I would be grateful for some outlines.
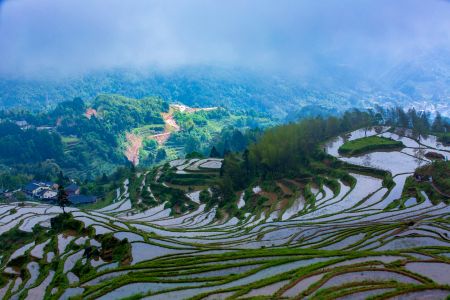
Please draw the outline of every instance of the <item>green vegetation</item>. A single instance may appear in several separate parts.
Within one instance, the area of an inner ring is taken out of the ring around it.
[[[415,177],[408,177],[405,183],[402,194],[402,198],[394,201],[385,209],[392,209],[398,206],[402,207],[403,202],[412,197],[416,199],[421,202],[425,200],[424,196],[421,193],[423,190],[429,198],[431,202],[436,205],[446,199],[441,195],[427,182],[420,182],[413,178]]]
[[[317,178],[317,175],[324,174],[335,178],[339,178],[353,186],[354,180],[335,159],[328,156],[321,150],[320,145],[328,139],[338,134],[369,125],[375,122],[374,118],[369,114],[355,110],[344,114],[342,118],[331,117],[324,119],[320,118],[306,119],[291,124],[274,127],[263,133],[256,143],[251,144],[245,151],[238,153],[230,153],[226,155],[220,173],[220,177],[213,183],[214,191],[212,199],[208,199],[209,203],[217,204],[231,214],[237,214],[237,192],[245,189],[250,186],[279,179],[288,178],[304,181],[305,184]],[[270,204],[270,192],[268,195],[258,196],[252,200],[253,205],[252,210],[256,211],[262,206]],[[306,199],[313,205],[312,195],[304,188]]]
[[[34,240],[35,236],[33,233],[25,232],[20,230],[16,227],[0,235],[0,242],[2,246],[2,250],[6,253],[10,252],[13,249],[18,248],[18,245],[23,245]]]
[[[185,145],[184,149],[185,153],[198,152],[204,155],[209,155],[213,144],[216,146],[217,150],[221,154],[232,151],[236,152],[244,150],[250,143],[256,141],[261,132],[260,128],[265,128],[273,124],[268,118],[259,116],[253,112],[243,112],[239,115],[233,114],[222,108],[209,111],[200,111],[188,114],[179,112],[175,112],[174,117],[181,128],[181,131],[175,132],[169,142],[178,145]]]
[[[221,153],[232,151],[241,151],[258,135],[256,127],[265,127],[272,124],[268,118],[253,112],[245,112],[231,113],[223,108],[208,111],[180,112],[169,108],[169,103],[157,97],[134,99],[116,95],[100,95],[88,102],[78,98],[60,103],[51,111],[33,112],[22,110],[0,111],[0,180],[4,187],[16,189],[32,178],[40,180],[54,180],[62,170],[67,177],[83,180],[87,179],[91,180],[104,174],[109,175],[119,166],[123,166],[128,163],[124,153],[130,143],[125,136],[128,132],[143,140],[139,153],[141,166],[149,166],[180,157],[195,150],[203,155],[208,155],[213,145],[217,146]],[[172,132],[168,140],[163,144],[158,143],[150,136],[164,132],[164,127],[170,127]],[[175,132],[173,127],[166,126],[163,117],[170,111],[181,130]]]
[[[35,129],[21,130],[19,126],[11,122],[0,122],[0,144],[2,145],[0,148],[0,157],[2,162],[6,164],[18,164],[33,163],[46,160],[47,159],[61,159],[63,156],[63,144],[60,136],[51,132],[43,131],[39,131]]]
[[[349,141],[348,141],[341,146],[338,150],[340,154],[352,156],[361,154],[377,150],[382,150],[399,149],[404,147],[403,143],[399,141],[395,141],[391,139],[383,137],[375,136],[369,136],[371,137],[366,137]]]
[[[75,219],[74,218],[72,214],[68,213],[63,213],[51,219],[50,220],[52,230],[57,233],[67,231],[73,231],[80,234],[83,232],[84,228],[84,223]]]
[[[251,142],[248,134],[232,140],[242,141],[241,146],[247,145],[244,149],[230,152],[224,151],[225,156],[219,177],[209,177],[201,172],[187,172],[176,173],[172,170],[165,170],[161,177],[161,181],[171,184],[173,188],[182,188],[183,192],[194,186],[211,186],[210,193],[203,191],[200,198],[203,203],[207,203],[208,208],[218,205],[220,215],[242,216],[236,205],[239,193],[246,189],[245,199],[247,204],[246,209],[256,214],[264,210],[270,212],[274,210],[274,203],[282,201],[281,207],[292,202],[295,197],[291,194],[282,192],[276,182],[280,180],[289,179],[295,180],[302,187],[299,192],[303,197],[310,208],[315,206],[315,197],[309,189],[312,184],[321,188],[325,179],[333,190],[338,193],[339,186],[336,180],[340,180],[345,184],[351,187],[355,187],[356,181],[348,172],[368,175],[382,179],[382,185],[390,190],[396,185],[391,173],[384,171],[366,167],[347,164],[325,154],[321,145],[330,138],[356,129],[379,125],[381,121],[380,116],[372,111],[364,112],[355,110],[344,114],[340,119],[336,117],[305,119],[298,122],[271,128],[267,130]],[[355,140],[344,144],[339,151],[352,155],[359,154],[370,150],[387,149],[401,149],[404,143],[377,136],[373,136]],[[262,186],[264,193],[255,195],[247,188],[256,185]],[[410,111],[408,115],[412,118],[417,115]],[[220,151],[214,150],[215,155]]]
[[[131,260],[131,246],[127,239],[120,240],[114,237],[112,233],[108,234],[98,236],[98,239],[101,243],[101,250],[100,255],[103,260],[108,261],[117,261],[123,264],[129,264]]]
[[[440,192],[445,195],[450,196],[450,161],[435,161],[431,164],[428,164],[416,170],[415,175],[416,177],[419,176],[422,178],[426,178],[430,180],[435,188]]]
[[[20,276],[22,281],[16,295],[11,284],[6,289],[5,299],[24,299],[54,271],[54,276],[45,288],[44,298],[59,299],[68,288],[84,288],[73,291],[77,299],[115,298],[136,299],[149,296],[180,298],[194,291],[189,297],[199,299],[228,291],[231,298],[250,298],[249,293],[262,288],[273,292],[255,298],[288,298],[284,293],[306,278],[319,275],[295,297],[333,299],[375,289],[389,287],[378,297],[428,289],[448,290],[449,286],[426,275],[431,262],[439,267],[448,261],[445,208],[423,205],[424,209],[411,208],[403,219],[401,210],[424,201],[423,190],[433,202],[442,197],[432,185],[448,188],[449,162],[437,162],[415,172],[421,179],[408,178],[404,193],[400,199],[387,199],[396,183],[390,172],[349,164],[324,153],[324,145],[330,138],[359,128],[381,124],[372,112],[351,111],[339,118],[314,118],[272,128],[264,132],[250,127],[242,130],[231,127],[221,129],[223,140],[212,139],[214,146],[206,153],[202,149],[185,156],[192,159],[162,164],[154,168],[124,167],[109,175],[105,173],[81,185],[83,193],[100,193],[108,200],[117,199],[111,207],[102,211],[90,211],[62,214],[50,220],[51,229],[35,226],[30,234],[17,229],[40,215],[31,213],[19,221],[25,210],[44,209],[43,214],[54,217],[54,211],[40,205],[30,204],[13,206],[3,213],[3,218],[15,219],[17,226],[0,236],[0,243],[7,243],[2,267],[11,266],[13,271],[0,276],[0,286],[5,286]],[[387,279],[367,276],[368,280],[346,280],[342,283],[327,285],[328,280],[349,273],[350,278],[358,279],[369,272],[383,272]],[[194,123],[191,132],[196,132],[195,123],[203,119],[202,114],[177,117],[180,124]],[[37,242],[22,253],[8,264],[8,259],[15,250],[33,242]],[[39,277],[33,281],[29,263],[39,266]],[[429,264],[417,272],[407,268],[410,263]],[[45,241],[43,257],[31,253]],[[59,181],[67,183],[68,179],[62,172],[57,175]],[[82,138],[64,140],[65,144],[79,143]],[[195,193],[199,193],[200,204],[206,204],[205,210],[196,202]],[[56,253],[55,258],[48,262],[48,252]],[[404,203],[411,197],[417,198],[417,202]],[[245,203],[237,208],[241,195]],[[94,230],[100,231],[109,233],[95,235]],[[395,282],[399,275],[407,279]],[[214,157],[224,156],[224,160],[209,158]],[[211,120],[205,116],[207,128]],[[376,178],[362,178],[360,174]],[[426,176],[434,178],[432,184]],[[136,282],[143,288],[136,289]],[[171,208],[171,216],[165,208]],[[140,295],[131,295],[139,290]],[[75,280],[70,272],[78,276]]]
[[[173,213],[178,214],[185,212],[189,209],[194,208],[188,199],[185,195],[182,190],[174,188],[168,187],[158,184],[153,183],[150,185],[152,190],[155,195],[160,201],[162,203],[167,201],[166,208],[171,208]]]
[[[445,145],[450,145],[450,132],[443,133],[441,132],[437,132],[436,134],[439,139],[439,141],[440,141]]]
[[[339,93],[319,92],[299,87],[299,80],[292,80],[251,71],[240,68],[211,68],[203,67],[183,68],[169,72],[133,72],[121,70],[106,72],[98,72],[81,77],[55,81],[29,80],[20,80],[9,78],[3,78],[0,82],[0,88],[2,92],[0,99],[0,107],[24,107],[33,110],[40,109],[66,99],[72,99],[77,96],[86,99],[95,98],[99,93],[119,94],[132,98],[140,98],[152,95],[161,97],[170,101],[178,101],[193,107],[218,106],[224,106],[237,113],[244,110],[256,110],[269,113],[279,119],[284,119],[287,113],[292,114],[292,119],[297,119],[299,114],[315,116],[324,110],[330,114],[336,103],[345,103],[341,110],[357,106],[357,101]],[[310,105],[303,107],[307,98]]]
[[[443,193],[447,195],[450,195],[450,164],[449,160],[444,162],[435,162],[430,166],[431,170],[431,174],[434,185]]]

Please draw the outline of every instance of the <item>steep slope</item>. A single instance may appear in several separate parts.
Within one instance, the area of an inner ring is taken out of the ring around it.
[[[316,186],[285,181],[281,183],[283,193],[292,193],[295,188],[308,189],[312,202],[293,203],[290,209],[283,210],[273,205],[269,211],[253,213],[250,202],[240,206],[244,213],[242,218],[228,217],[217,218],[217,206],[209,207],[194,190],[188,190],[184,199],[162,197],[169,186],[167,172],[176,172],[188,185],[187,177],[200,179],[199,174],[206,173],[216,177],[221,166],[221,159],[189,160],[178,160],[151,172],[136,174],[118,189],[115,203],[98,210],[69,209],[74,217],[92,230],[78,229],[55,234],[47,229],[50,225],[48,220],[62,211],[57,207],[29,202],[23,206],[13,203],[0,206],[1,239],[12,239],[8,231],[21,232],[21,240],[3,252],[4,258],[0,266],[3,276],[0,291],[5,299],[28,296],[36,299],[78,296],[87,299],[120,299],[126,297],[153,299],[222,299],[230,297],[249,297],[329,299],[377,296],[381,298],[398,297],[442,299],[450,295],[448,254],[450,247],[448,221],[450,212],[448,204],[432,202],[425,191],[419,190],[416,197],[405,197],[402,193],[406,177],[412,174],[415,168],[429,162],[425,157],[412,157],[408,149],[389,153],[376,151],[367,154],[368,158],[355,157],[337,158],[361,166],[369,166],[390,171],[394,177],[394,186],[386,188],[376,174],[350,173],[353,184],[338,180],[336,189],[329,182]],[[373,135],[388,136],[407,144],[410,151],[419,148],[450,154],[450,149],[435,142],[433,138],[424,139],[421,146],[409,137],[387,132],[385,127],[382,131],[365,129],[352,132],[347,138],[351,140]],[[133,194],[136,189],[147,193],[157,203],[143,211],[136,210]],[[344,140],[341,136],[326,144],[326,151],[334,156]],[[252,193],[270,195],[264,187],[253,187]],[[108,256],[110,244],[119,245],[122,250]],[[38,239],[33,241],[31,230],[38,223],[44,229],[34,231]],[[24,270],[30,276],[22,276],[18,269]]]

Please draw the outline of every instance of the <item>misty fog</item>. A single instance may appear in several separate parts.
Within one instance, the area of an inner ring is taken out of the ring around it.
[[[399,63],[432,53],[447,55],[450,47],[450,2],[433,0],[340,0],[311,1],[306,0],[270,1],[265,0],[233,1],[210,1],[204,0],[184,1],[166,0],[162,1],[78,0],[10,0],[1,2],[0,19],[0,74],[7,77],[33,77],[69,75],[121,67],[141,69],[170,69],[182,66],[203,65],[244,67],[297,74],[325,73],[334,68],[349,68],[353,73],[375,78],[386,69]]]

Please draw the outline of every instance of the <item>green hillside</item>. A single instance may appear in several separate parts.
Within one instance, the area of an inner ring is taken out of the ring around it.
[[[194,151],[208,155],[212,145],[220,141],[229,141],[221,145],[221,151],[240,151],[247,145],[243,135],[257,127],[265,127],[272,124],[270,120],[253,112],[231,112],[223,108],[216,108],[209,110],[192,109],[185,112],[172,109],[166,100],[156,97],[150,97],[139,99],[128,98],[120,95],[100,95],[91,100],[84,100],[77,98],[71,101],[61,102],[51,111],[32,112],[24,110],[9,110],[0,112],[0,138],[2,145],[0,163],[12,168],[19,173],[36,175],[36,169],[47,169],[42,179],[50,179],[61,171],[72,178],[91,179],[104,173],[111,174],[117,167],[132,163],[142,166],[150,166],[171,159],[177,158]],[[157,135],[166,133],[165,137],[159,141]],[[175,122],[176,128],[171,128],[170,122]]]

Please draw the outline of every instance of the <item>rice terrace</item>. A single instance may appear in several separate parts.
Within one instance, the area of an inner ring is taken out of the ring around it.
[[[2,278],[6,282],[0,291],[4,299],[79,299],[177,299],[181,298],[200,299],[356,299],[368,297],[375,299],[436,299],[450,295],[449,214],[448,199],[435,194],[430,198],[429,188],[423,190],[413,176],[416,168],[432,163],[425,157],[416,154],[429,151],[441,153],[445,157],[450,156],[450,147],[441,145],[433,136],[422,137],[419,142],[408,135],[408,131],[390,132],[387,127],[357,130],[329,141],[324,146],[328,154],[347,164],[348,176],[338,178],[326,173],[320,180],[298,178],[277,181],[275,187],[251,186],[243,191],[237,204],[242,213],[241,219],[218,214],[216,205],[211,207],[205,199],[209,180],[218,175],[223,159],[180,159],[125,180],[117,190],[114,203],[99,209],[85,209],[67,208],[71,216],[64,228],[57,229],[50,221],[61,213],[60,207],[29,202],[1,205],[1,240],[8,245],[2,259]],[[346,143],[370,137],[388,138],[405,146],[396,151],[369,151],[361,156],[340,156],[338,149]],[[136,208],[137,202],[129,200],[134,188],[140,196],[145,192],[156,204],[142,211]],[[167,189],[183,191],[184,200],[171,207],[163,200]],[[267,199],[267,204],[255,211],[252,203],[257,197]],[[388,173],[391,180],[382,179]]]
[[[450,300],[450,0],[132,0],[0,0],[0,300],[427,300]]]

